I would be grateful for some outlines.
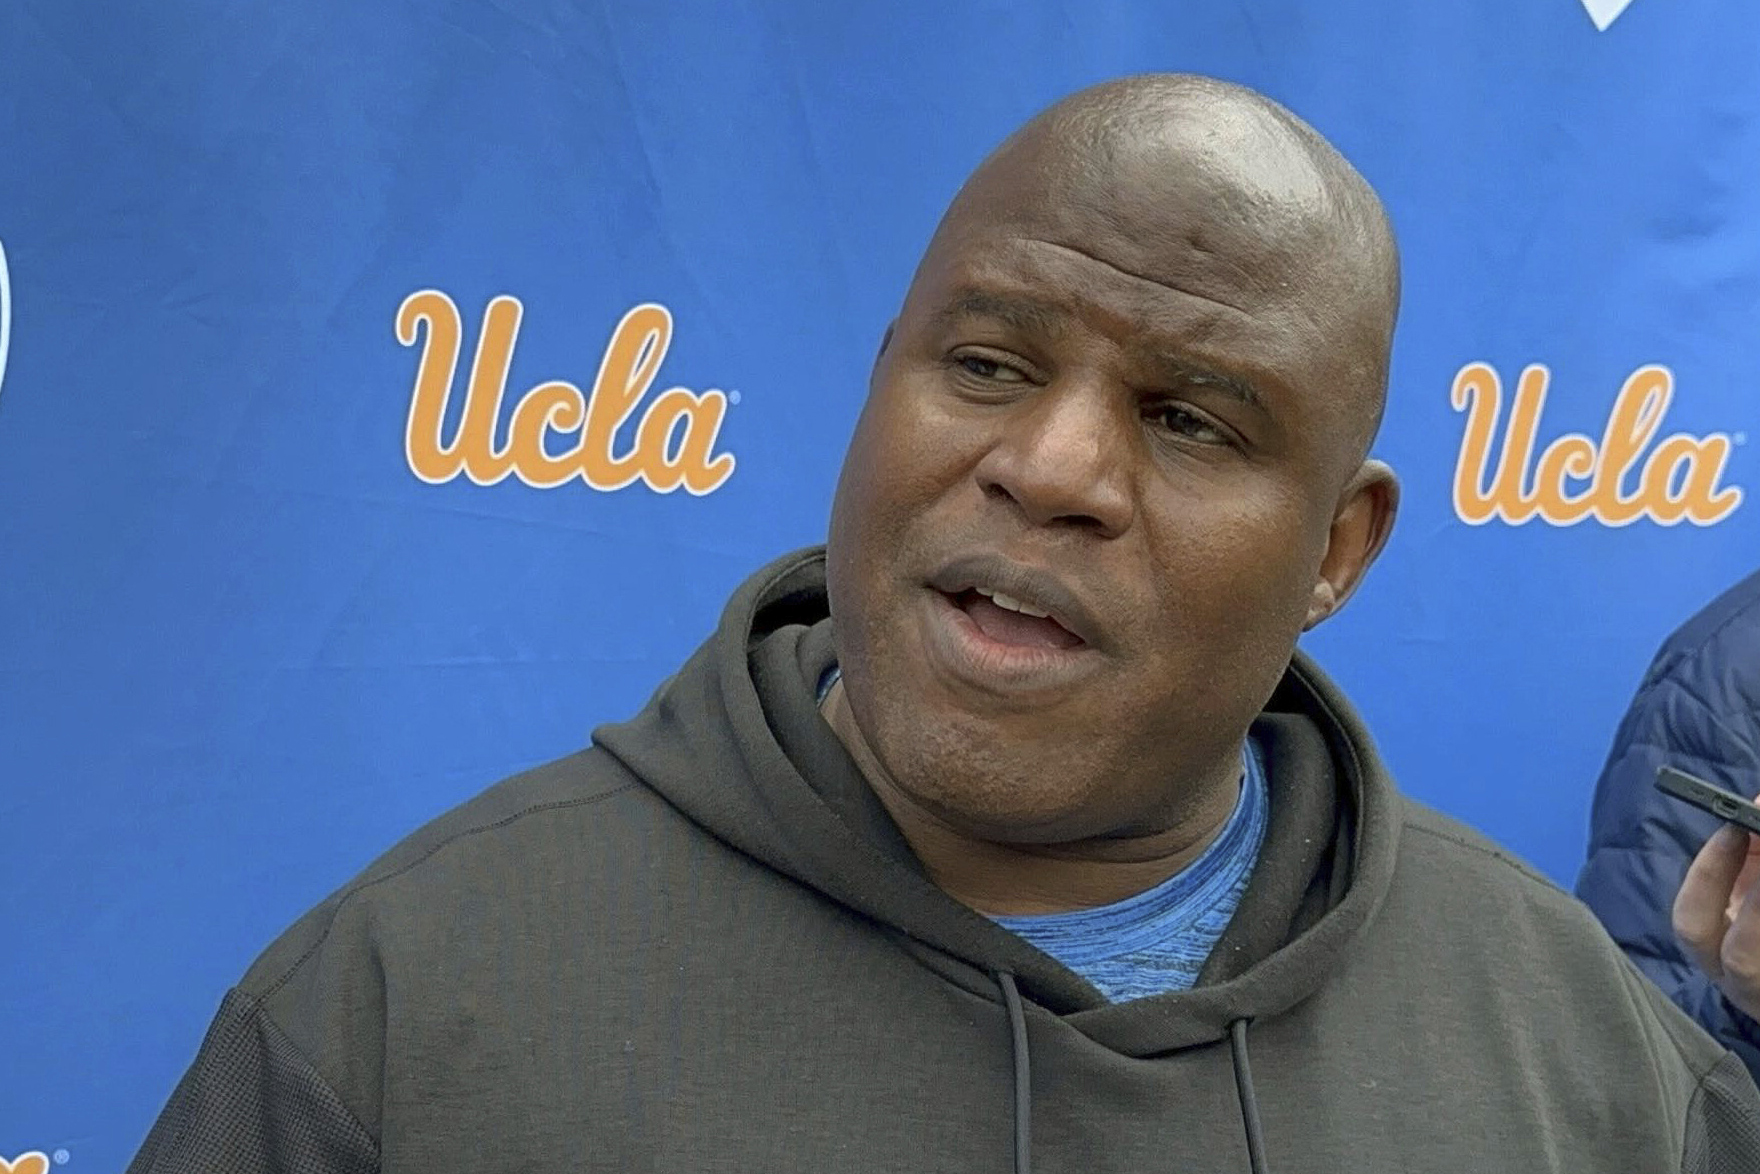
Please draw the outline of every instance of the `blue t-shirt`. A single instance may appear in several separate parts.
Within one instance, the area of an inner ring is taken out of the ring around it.
[[[1114,1003],[1190,988],[1238,907],[1260,853],[1269,817],[1268,788],[1257,750],[1249,739],[1245,750],[1240,797],[1226,825],[1200,856],[1179,873],[1151,889],[1114,904],[1072,912],[1046,915],[997,917],[993,920],[1082,976]],[[822,701],[838,676],[835,665],[820,680],[819,696]]]
[[[1113,1003],[1192,988],[1200,971],[1230,921],[1247,886],[1262,845],[1269,814],[1268,788],[1256,748],[1248,741],[1240,797],[1226,825],[1202,854],[1182,871],[1153,888],[1119,902],[1090,909],[1047,915],[994,917],[995,921],[1086,978]]]

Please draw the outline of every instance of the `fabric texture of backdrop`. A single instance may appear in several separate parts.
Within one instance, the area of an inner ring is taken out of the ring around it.
[[[589,0],[8,0],[0,13],[0,805],[9,882],[0,896],[0,1161],[94,1173],[121,1169],[188,1060],[223,991],[273,935],[404,833],[509,772],[578,747],[593,724],[629,715],[709,631],[732,585],[775,554],[822,539],[835,476],[878,340],[940,211],[970,167],[1022,118],[1073,88],[1126,72],[1194,69],[1248,83],[1287,103],[1340,145],[1384,195],[1402,239],[1407,291],[1380,454],[1404,475],[1405,508],[1392,545],[1356,601],[1307,643],[1355,697],[1408,792],[1474,823],[1568,885],[1581,859],[1588,797],[1616,723],[1652,651],[1673,626],[1760,560],[1760,372],[1760,6],[1745,0],[1338,0],[1150,0],[726,4]],[[1504,437],[1513,405],[1544,406]]]

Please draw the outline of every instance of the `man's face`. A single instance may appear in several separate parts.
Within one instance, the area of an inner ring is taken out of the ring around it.
[[[1211,212],[1204,183],[1184,198],[1131,203],[1128,186],[1105,205],[1011,192],[976,200],[938,235],[879,360],[834,504],[828,570],[845,686],[864,738],[897,786],[954,827],[995,840],[1046,843],[1151,832],[1178,820],[1217,773],[1237,771],[1240,737],[1274,688],[1311,610],[1341,493],[1360,461],[1360,421],[1342,384],[1362,380],[1375,361],[1343,342],[1337,284],[1324,281],[1320,241],[1250,229]]]

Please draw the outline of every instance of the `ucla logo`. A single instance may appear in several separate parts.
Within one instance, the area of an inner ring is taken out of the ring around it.
[[[713,451],[729,403],[725,392],[668,388],[648,402],[635,426],[633,440],[619,452],[618,433],[635,416],[656,379],[672,338],[673,318],[665,306],[649,302],[628,310],[613,332],[589,394],[568,381],[547,381],[528,389],[515,405],[504,437],[496,433],[524,307],[516,297],[498,295],[487,306],[471,364],[458,425],[449,439],[442,427],[455,384],[464,331],[459,310],[447,294],[429,288],[406,297],[396,316],[397,337],[404,346],[422,345],[406,427],[405,452],[410,470],[426,483],[446,483],[462,474],[478,485],[492,485],[512,475],[534,488],[552,488],[577,479],[594,490],[615,491],[641,481],[654,491],[668,493],[680,488],[700,496],[722,486],[735,469],[735,456]],[[562,437],[573,446],[557,455],[551,437]]]
[[[1504,399],[1498,375],[1488,364],[1473,363],[1458,372],[1450,395],[1453,407],[1468,414],[1454,480],[1454,507],[1461,520],[1477,525],[1496,519],[1517,525],[1536,518],[1560,527],[1592,519],[1609,526],[1623,526],[1643,518],[1668,526],[1686,520],[1704,527],[1725,519],[1741,504],[1742,490],[1720,483],[1734,443],[1728,434],[1669,435],[1652,446],[1673,395],[1675,378],[1668,368],[1651,365],[1636,370],[1623,385],[1600,441],[1576,432],[1560,436],[1538,453],[1540,424],[1551,376],[1546,366],[1530,365],[1520,376],[1497,458],[1492,455]]]

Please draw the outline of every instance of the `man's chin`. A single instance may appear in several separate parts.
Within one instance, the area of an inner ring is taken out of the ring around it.
[[[1053,768],[1040,772],[1008,772],[1012,777],[999,779],[964,771],[955,763],[923,764],[909,773],[918,777],[894,785],[915,808],[964,838],[990,843],[1023,847],[1057,845],[1104,835],[1106,829],[1098,825],[1091,791],[1058,786],[1052,791],[1047,786],[1068,777]]]

